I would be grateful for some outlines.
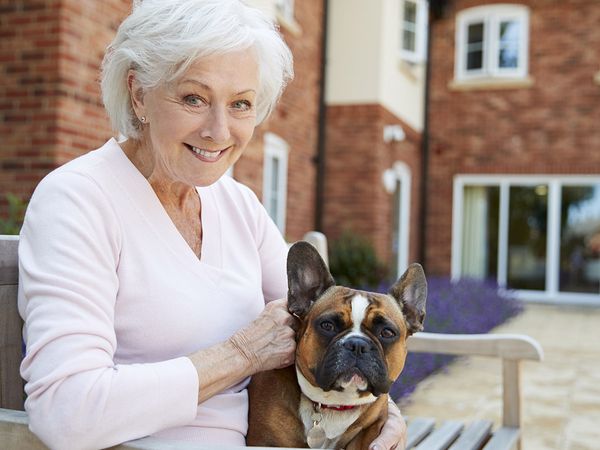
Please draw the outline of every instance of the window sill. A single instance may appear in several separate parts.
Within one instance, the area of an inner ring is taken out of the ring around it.
[[[280,13],[276,11],[276,19],[282,28],[288,31],[292,36],[296,37],[300,37],[302,34],[302,30],[298,22],[292,18],[291,19],[284,16]]]
[[[529,88],[534,86],[534,79],[528,76],[521,78],[511,78],[489,77],[476,78],[467,80],[453,80],[448,83],[448,87],[450,90],[461,91],[495,89],[512,89]]]
[[[398,62],[398,68],[399,72],[405,75],[409,79],[414,82],[419,81],[419,75],[422,71],[422,64],[417,63],[400,58]]]
[[[599,71],[595,74],[594,79],[595,84],[600,85],[600,71]]]

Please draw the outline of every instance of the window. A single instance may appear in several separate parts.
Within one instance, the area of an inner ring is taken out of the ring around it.
[[[289,22],[294,22],[294,0],[276,0],[276,9],[279,15]]]
[[[396,161],[392,166],[383,173],[383,183],[387,192],[391,194],[391,210],[392,214],[391,219],[391,240],[392,248],[390,266],[392,276],[397,277],[401,276],[408,267],[409,257],[409,239],[411,177],[411,173],[410,169],[404,162]]]
[[[523,78],[527,76],[528,70],[529,10],[525,7],[520,5],[488,5],[464,10],[457,15],[455,76],[456,80],[463,80],[477,78]]]
[[[426,56],[427,23],[428,9],[428,5],[426,0],[402,0],[401,5],[400,50],[401,58],[411,62],[420,62],[425,60]]]
[[[287,187],[287,163],[289,148],[287,143],[280,137],[272,133],[265,133],[264,141],[265,141],[264,159],[263,196],[263,204],[270,216],[283,234],[285,231],[286,207]]]
[[[580,177],[470,176],[459,176],[455,181],[453,229],[452,272],[454,277],[468,276],[482,279],[491,278],[507,288],[516,290],[523,299],[551,301],[557,300],[586,302],[600,304],[600,178]]]

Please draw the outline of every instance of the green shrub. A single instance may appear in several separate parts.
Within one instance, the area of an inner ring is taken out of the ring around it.
[[[337,284],[360,289],[368,289],[377,286],[384,280],[386,272],[386,268],[378,259],[373,245],[364,237],[350,231],[344,231],[338,239],[333,242],[330,248],[329,257],[330,270],[335,279]]]
[[[5,197],[8,203],[8,216],[6,219],[0,218],[0,234],[14,235],[19,234],[22,225],[25,212],[28,203],[12,193],[8,193]]]

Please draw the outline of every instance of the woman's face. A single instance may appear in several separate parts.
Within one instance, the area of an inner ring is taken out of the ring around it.
[[[254,52],[250,50],[210,56],[198,60],[176,81],[145,92],[139,100],[134,97],[133,102],[138,117],[146,116],[142,139],[147,150],[151,151],[152,173],[155,181],[180,182],[195,186],[207,186],[217,181],[240,156],[251,138],[256,124],[256,97],[259,83],[258,66]],[[136,84],[131,86],[134,93]]]

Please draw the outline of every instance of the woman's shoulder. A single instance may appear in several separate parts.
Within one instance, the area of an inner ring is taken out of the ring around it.
[[[111,172],[111,160],[114,160],[119,146],[113,138],[102,146],[75,158],[60,166],[49,173],[41,180],[36,189],[37,190],[51,189],[55,188],[68,189],[76,187],[82,189],[86,186],[90,186],[97,185],[99,180]]]

